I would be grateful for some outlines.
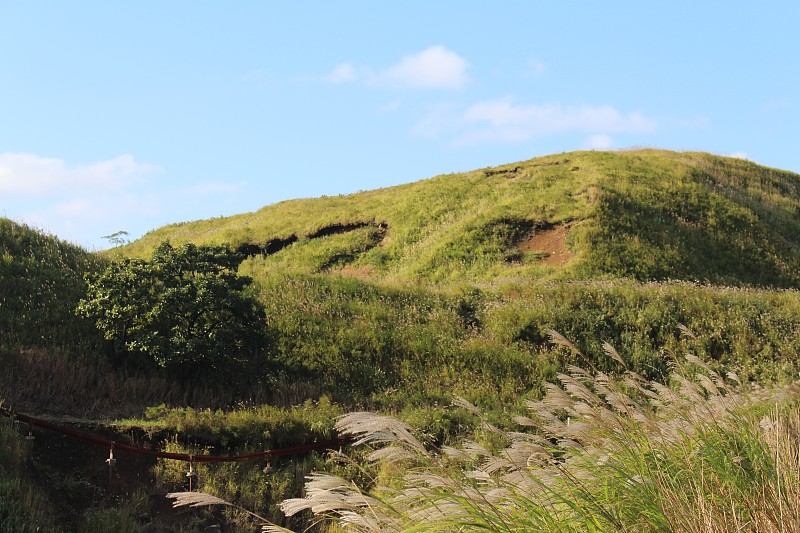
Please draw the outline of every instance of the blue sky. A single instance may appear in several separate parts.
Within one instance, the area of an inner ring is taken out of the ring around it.
[[[0,0],[0,216],[8,216],[94,250],[108,246],[102,236],[123,229],[135,238],[164,224],[247,212],[286,199],[350,193],[420,180],[437,174],[469,170],[578,149],[615,149],[641,146],[704,151],[747,158],[766,165],[800,172],[800,77],[800,8],[789,2],[491,2],[375,2],[157,1],[117,2]]]

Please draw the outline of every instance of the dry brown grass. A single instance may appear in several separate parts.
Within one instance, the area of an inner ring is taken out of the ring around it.
[[[62,354],[37,350],[29,350],[21,353],[0,353],[0,360],[3,370],[0,374],[0,397],[8,407],[21,412],[62,417],[93,418],[121,418],[141,415],[147,407],[161,404],[217,408],[236,403],[243,399],[230,392],[227,395],[204,385],[184,385],[151,372],[132,373],[116,369],[101,361],[90,363],[73,360]],[[248,401],[252,403],[265,403],[268,398],[289,403],[310,392],[307,387],[293,384],[278,389],[249,391]]]

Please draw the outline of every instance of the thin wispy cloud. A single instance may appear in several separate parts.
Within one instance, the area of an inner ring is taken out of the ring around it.
[[[378,108],[378,112],[382,114],[389,114],[397,112],[402,107],[403,101],[399,99],[395,99],[385,104]]]
[[[647,132],[655,129],[655,121],[646,117],[638,112],[623,114],[610,105],[592,106],[587,105],[565,107],[558,104],[534,105],[515,105],[508,99],[476,103],[469,107],[464,114],[465,122],[501,131],[505,129],[520,131],[523,135],[530,136],[567,131],[591,132],[596,131],[611,131]]]
[[[434,140],[446,136],[454,136],[458,131],[462,121],[461,112],[456,104],[452,102],[439,102],[439,103],[429,106],[422,119],[418,121],[412,129],[412,136]]]
[[[595,136],[594,143],[598,146],[609,143],[611,133],[649,133],[656,129],[657,121],[637,111],[624,113],[609,105],[599,105],[563,106],[557,103],[540,105],[515,104],[510,98],[475,103],[460,111],[454,111],[452,106],[440,106],[431,110],[414,128],[414,134],[430,137],[448,136],[452,145],[461,146],[488,143],[509,143],[525,141],[537,137],[567,133],[585,133]]]
[[[88,199],[81,198],[54,205],[51,210],[53,214],[66,217],[82,217],[93,210],[92,204]]]

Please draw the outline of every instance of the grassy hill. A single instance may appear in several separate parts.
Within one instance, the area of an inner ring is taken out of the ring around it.
[[[96,334],[71,312],[83,289],[80,276],[110,258],[147,257],[160,241],[226,244],[248,257],[240,269],[256,280],[255,288],[266,309],[271,342],[265,347],[280,373],[264,377],[273,397],[290,404],[327,393],[340,402],[394,408],[447,400],[453,391],[495,405],[541,391],[541,386],[564,364],[566,355],[548,344],[548,329],[561,331],[604,368],[603,342],[612,342],[647,377],[665,375],[670,356],[681,349],[680,323],[701,334],[700,355],[746,367],[748,377],[789,375],[797,365],[799,319],[795,288],[800,280],[800,176],[745,161],[699,153],[641,151],[568,153],[345,196],[287,201],[248,214],[166,226],[130,244],[107,251],[102,259],[6,220],[3,235],[3,346],[58,348],[85,346],[81,353],[102,359]]]
[[[578,152],[543,157],[499,167],[437,177],[406,185],[342,196],[286,201],[243,215],[165,226],[131,244],[108,253],[112,256],[145,256],[161,241],[227,244],[253,257],[258,269],[297,273],[336,273],[370,280],[443,285],[468,283],[484,286],[536,281],[625,277],[645,281],[673,279],[741,286],[794,287],[800,279],[800,176],[740,160],[699,153],[681,153],[653,150],[616,152]]]
[[[799,319],[796,292],[773,292],[797,287],[800,280],[800,176],[742,160],[699,153],[640,150],[616,152],[579,152],[556,155],[352,195],[287,201],[248,214],[166,226],[107,254],[112,257],[147,256],[160,241],[227,244],[249,257],[240,270],[255,278],[273,336],[273,354],[291,377],[339,400],[388,407],[444,402],[455,392],[497,406],[534,392],[564,364],[566,355],[548,344],[548,329],[562,332],[604,369],[610,364],[601,347],[604,341],[619,347],[640,373],[653,377],[666,374],[671,355],[683,349],[679,323],[701,333],[700,355],[745,367],[747,377],[786,375],[797,365]]]
[[[0,218],[0,349],[37,347],[52,350],[76,352],[97,347],[89,341],[87,345],[77,339],[88,341],[97,337],[85,323],[74,316],[74,310],[84,293],[83,275],[103,268],[107,261],[78,247],[5,218]]]
[[[648,379],[666,380],[673,365],[691,352],[718,369],[736,369],[743,380],[764,383],[793,380],[800,368],[800,175],[705,153],[642,151],[568,153],[345,196],[285,201],[248,214],[165,226],[130,244],[94,255],[12,222],[0,219],[0,362],[8,371],[0,375],[0,399],[40,408],[51,402],[72,416],[135,416],[121,425],[177,437],[162,443],[171,451],[240,453],[331,436],[335,415],[363,407],[400,416],[437,444],[454,442],[466,436],[491,447],[495,437],[481,427],[482,420],[509,429],[527,401],[539,400],[561,371],[573,364],[614,374],[621,366],[603,345],[612,344],[627,367]],[[72,310],[85,290],[80,278],[112,259],[148,256],[165,239],[173,243],[226,244],[247,257],[239,271],[255,278],[253,289],[266,308],[269,342],[264,349],[272,364],[252,380],[262,387],[244,391],[225,383],[172,383],[157,372],[108,362],[92,326],[77,319]],[[306,469],[324,467],[322,457],[311,457],[300,466],[275,462],[276,473],[266,484],[259,468],[202,469],[203,488],[275,518],[281,498],[297,495]],[[161,464],[155,472],[162,492],[181,487],[186,475],[178,466]],[[481,420],[448,406],[456,394],[484,409]],[[550,329],[573,341],[576,350],[550,342]]]

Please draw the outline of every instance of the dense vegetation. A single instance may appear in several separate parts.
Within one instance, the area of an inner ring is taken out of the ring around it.
[[[739,365],[745,378],[774,378],[793,375],[798,367],[798,333],[800,329],[800,304],[794,291],[710,287],[687,283],[640,283],[632,281],[566,283],[519,288],[514,294],[500,295],[471,291],[446,294],[420,289],[384,288],[353,279],[303,277],[287,279],[279,276],[259,279],[269,322],[277,342],[273,348],[296,379],[304,379],[342,403],[359,402],[373,407],[402,409],[406,405],[447,404],[455,392],[485,406],[502,406],[541,391],[542,381],[553,379],[567,355],[548,346],[546,332],[550,328],[564,333],[588,353],[601,353],[600,346],[605,340],[621,347],[622,354],[636,370],[650,377],[665,376],[669,360],[686,348],[677,325],[683,324],[701,333],[698,348],[702,356],[721,363]],[[599,368],[606,369],[608,361],[600,356],[592,360]]]
[[[87,297],[81,300],[76,310],[79,315],[91,319],[111,344],[115,356],[131,357],[144,355],[174,375],[183,378],[206,378],[227,371],[230,380],[232,372],[245,372],[249,363],[265,364],[259,354],[264,352],[265,339],[265,317],[261,304],[245,292],[253,280],[236,272],[242,258],[225,247],[184,245],[176,249],[165,241],[154,250],[151,261],[132,259],[110,264],[102,274],[87,277]]]
[[[308,479],[304,497],[285,500],[281,507],[290,516],[307,509],[348,531],[374,532],[429,531],[579,532],[618,531],[766,532],[795,531],[800,527],[798,437],[800,433],[797,386],[768,392],[741,385],[736,374],[721,375],[691,354],[670,377],[669,386],[646,380],[631,370],[609,375],[572,366],[539,402],[528,402],[529,415],[515,419],[525,431],[509,431],[487,425],[494,442],[466,441],[455,447],[434,447],[410,425],[387,416],[355,412],[340,419],[336,427],[375,449],[368,459],[386,473],[373,484],[359,486],[335,475],[318,473]],[[480,418],[480,411],[464,399],[456,399],[457,406]],[[607,352],[624,367],[624,363],[609,345]],[[204,495],[192,494],[193,502],[206,502]]]
[[[0,308],[0,361],[8,371],[0,375],[0,398],[34,409],[78,416],[133,416],[116,427],[147,432],[156,444],[174,451],[234,453],[300,443],[333,435],[333,418],[348,411],[365,408],[395,415],[425,434],[431,446],[455,445],[467,437],[491,447],[497,444],[481,423],[509,430],[529,401],[538,401],[568,365],[578,364],[599,372],[617,371],[620,363],[602,346],[609,341],[628,370],[656,382],[667,382],[674,364],[692,352],[715,368],[735,368],[742,380],[768,384],[793,380],[800,369],[800,176],[743,161],[704,154],[646,150],[626,152],[575,152],[352,195],[282,202],[245,215],[172,225],[96,256],[9,221],[3,221]],[[104,343],[92,320],[80,319],[73,311],[87,294],[82,275],[97,284],[110,259],[119,261],[106,272],[125,271],[121,265],[148,265],[164,240],[185,251],[210,246],[235,256],[239,274],[254,280],[248,290],[264,307],[266,332],[257,351],[270,361],[226,373],[226,350],[218,351],[213,369],[191,368],[212,378],[211,382],[175,380],[176,372],[120,364],[113,356],[122,344]],[[391,483],[392,469],[323,464],[321,456],[274,464],[275,474],[264,485],[261,465],[203,469],[200,487],[280,522],[279,500],[297,495],[308,469],[333,469],[348,479],[382,475]],[[172,463],[158,464],[159,491],[181,490],[185,473]],[[455,394],[482,409],[482,418],[449,407]],[[552,329],[573,340],[576,350],[550,343]],[[231,510],[226,519],[244,529],[254,525]],[[294,527],[310,517],[306,514],[286,523]],[[247,374],[243,389],[237,374]]]
[[[4,218],[0,218],[0,349],[27,348],[36,347],[69,352],[76,355],[85,350],[96,350],[99,338],[93,331],[92,326],[74,315],[75,308],[85,293],[83,278],[85,274],[98,271],[105,265],[106,261],[80,248]]]

